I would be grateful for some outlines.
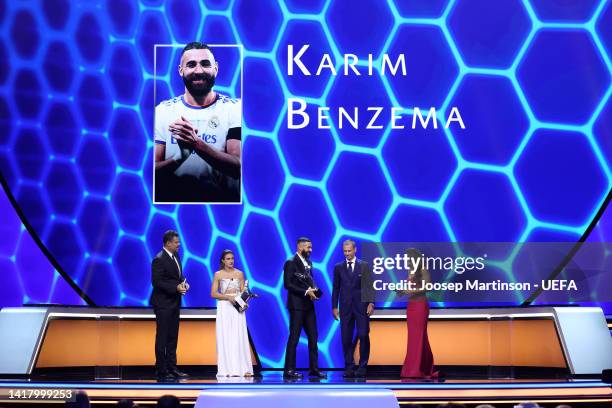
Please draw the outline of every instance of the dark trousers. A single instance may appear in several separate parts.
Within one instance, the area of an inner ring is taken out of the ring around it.
[[[158,374],[162,374],[176,370],[177,357],[176,356],[179,328],[180,308],[171,308],[169,309],[157,308],[154,310],[156,318],[156,339],[155,344],[156,366],[156,370]]]
[[[341,309],[340,319],[342,344],[345,363],[345,369],[349,370],[355,368],[354,359],[354,353],[357,339],[359,340],[359,369],[366,369],[370,352],[369,325],[369,317],[365,314],[356,313],[352,310],[343,314]],[[354,337],[356,328],[357,334],[357,338]]]
[[[285,371],[295,370],[296,366],[296,350],[303,327],[308,339],[309,361],[310,370],[318,370],[318,349],[317,342],[318,338],[315,309],[311,310],[289,310],[290,317],[289,330],[289,338],[287,343],[285,359]]]

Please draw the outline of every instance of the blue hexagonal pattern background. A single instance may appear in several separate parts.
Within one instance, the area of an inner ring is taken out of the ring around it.
[[[612,73],[611,0],[589,1],[578,7],[551,0],[505,0],[497,4],[464,0],[393,2],[226,0],[149,2],[101,1],[0,2],[0,172],[35,236],[24,228],[5,194],[0,195],[1,226],[0,263],[6,276],[0,289],[1,306],[43,302],[84,303],[35,245],[38,237],[59,266],[97,305],[146,306],[150,292],[150,259],[160,249],[163,230],[178,229],[183,241],[184,268],[193,288],[184,305],[214,307],[208,291],[222,248],[236,251],[236,260],[261,296],[247,316],[263,366],[282,367],[287,320],[281,274],[283,260],[292,254],[297,236],[308,235],[314,240],[313,258],[321,287],[329,294],[331,265],[341,259],[340,243],[346,238],[380,241],[534,240],[571,241],[581,238],[612,187],[611,78]],[[196,39],[215,44],[243,44],[244,90],[240,82],[240,60],[236,53],[219,51],[220,73],[217,84],[222,92],[243,97],[244,198],[242,206],[154,206],[151,202],[153,105],[181,91],[176,65],[180,44]],[[467,129],[362,131],[340,129],[334,119],[330,129],[288,130],[286,100],[290,97],[305,97],[313,114],[317,106],[346,107],[373,105],[436,108],[445,113],[455,105],[465,114]],[[330,52],[339,67],[342,54],[406,53],[408,76],[343,77],[326,74],[315,79],[286,76],[286,44],[311,44],[313,52]],[[327,301],[318,304],[321,366],[341,366],[339,327],[331,318]],[[590,236],[591,241],[612,241],[612,215],[609,209]],[[164,48],[154,55],[154,44],[173,44],[177,47]],[[300,353],[299,365],[305,365],[306,353]]]

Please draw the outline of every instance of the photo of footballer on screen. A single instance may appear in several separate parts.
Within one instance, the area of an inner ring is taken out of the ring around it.
[[[154,203],[241,203],[241,122],[242,108],[240,99],[232,98],[214,90],[215,80],[220,69],[212,51],[206,44],[199,42],[191,42],[182,49],[178,74],[182,77],[185,87],[183,94],[162,102],[156,107],[154,131],[155,146]]]

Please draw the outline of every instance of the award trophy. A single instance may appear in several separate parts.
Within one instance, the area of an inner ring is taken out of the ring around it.
[[[310,272],[310,270],[313,268],[309,267],[307,269],[307,274],[296,273],[295,276],[296,276],[304,283],[310,287],[314,288],[314,294],[317,298],[321,298],[323,294],[322,290],[318,287],[314,281]]]
[[[248,308],[248,304],[251,298],[255,298],[260,295],[251,292],[248,286],[248,280],[245,280],[245,287],[243,291],[235,297],[233,304],[238,312],[242,313]]]

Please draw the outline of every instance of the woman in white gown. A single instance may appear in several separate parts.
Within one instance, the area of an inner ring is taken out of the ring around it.
[[[253,370],[250,347],[247,330],[245,313],[238,312],[233,305],[235,296],[243,291],[245,283],[243,273],[239,270],[234,268],[234,253],[230,250],[223,250],[221,257],[221,269],[214,274],[211,292],[211,296],[217,300],[216,333],[217,367],[218,365],[217,377],[249,377],[253,375]]]

